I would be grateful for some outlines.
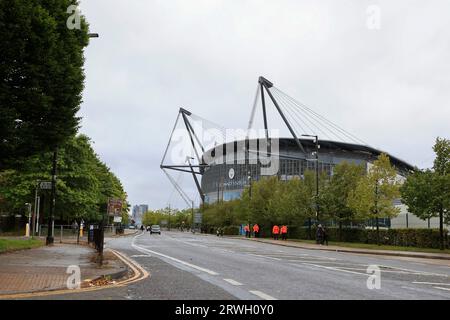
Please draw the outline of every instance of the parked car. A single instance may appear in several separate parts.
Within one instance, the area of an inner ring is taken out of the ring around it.
[[[157,233],[160,235],[161,235],[161,229],[159,225],[152,225],[150,229],[150,234]]]
[[[130,229],[135,229],[137,228],[133,225],[131,225],[127,228]]]

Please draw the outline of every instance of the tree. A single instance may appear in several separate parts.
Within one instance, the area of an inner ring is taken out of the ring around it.
[[[437,155],[434,162],[433,170],[417,170],[408,176],[401,189],[402,201],[407,205],[410,212],[422,219],[428,219],[434,217],[439,217],[440,225],[440,246],[442,250],[445,248],[444,241],[444,233],[443,226],[444,222],[449,222],[450,218],[450,149],[450,140],[437,138],[433,149]]]
[[[89,138],[82,134],[69,140],[60,148],[58,186],[57,191],[58,201],[56,205],[56,213],[61,223],[67,223],[73,221],[73,219],[100,220],[106,212],[106,205],[108,198],[117,198],[122,199],[124,204],[122,212],[127,212],[126,194],[120,181],[98,157],[91,146]],[[22,213],[24,203],[34,203],[36,180],[50,180],[49,170],[50,166],[51,151],[40,155],[34,155],[22,161],[22,167],[18,170],[11,169],[0,172],[0,192],[2,200],[0,211],[15,213]],[[49,199],[49,195],[42,191],[41,195]]]
[[[320,197],[322,212],[325,212],[330,217],[337,221],[339,226],[339,241],[341,241],[342,222],[346,221],[353,220],[355,216],[355,210],[349,206],[349,197],[352,191],[355,190],[360,179],[364,176],[365,172],[364,166],[344,161],[338,164],[334,167],[333,174],[328,184],[322,189]]]
[[[34,1],[18,0],[1,0],[0,5],[0,43],[2,43],[2,53],[0,57],[0,133],[0,169],[22,166],[20,161],[31,155],[52,151],[76,133],[79,125],[79,119],[76,115],[80,106],[84,80],[83,63],[84,65],[83,50],[88,44],[88,25],[82,17],[80,30],[69,30],[66,25],[68,7],[78,1],[64,0],[38,0]]]
[[[369,168],[367,175],[362,177],[357,184],[355,190],[351,191],[348,200],[348,206],[358,214],[356,216],[362,219],[375,219],[376,223],[377,237],[377,244],[380,244],[379,237],[379,217],[395,217],[399,212],[399,208],[395,207],[393,203],[395,199],[399,198],[400,194],[399,189],[400,185],[396,178],[397,174],[395,169],[391,164],[388,156],[382,153]]]

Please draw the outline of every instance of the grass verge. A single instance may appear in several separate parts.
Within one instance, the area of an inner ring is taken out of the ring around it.
[[[329,241],[329,246],[336,246],[352,248],[379,250],[403,251],[410,252],[418,252],[433,253],[450,254],[450,249],[440,250],[441,249],[427,248],[409,247],[397,246],[381,245],[379,246],[375,244],[354,243],[348,242],[339,242]],[[315,244],[317,242],[314,240],[305,240],[291,239],[289,240],[301,243]]]
[[[0,254],[2,253],[14,251],[19,250],[35,248],[44,245],[44,241],[37,239],[19,239],[21,238],[10,239],[0,238]]]

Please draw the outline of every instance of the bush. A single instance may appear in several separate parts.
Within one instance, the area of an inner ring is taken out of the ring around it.
[[[439,235],[439,229],[409,229],[397,229],[379,230],[380,234],[380,243],[384,245],[401,246],[407,246],[425,248],[440,248]],[[354,228],[343,228],[341,231],[341,240],[339,240],[339,228],[327,228],[329,237],[329,241],[353,242],[371,244],[377,244],[377,230]],[[289,230],[289,238],[305,239],[309,239],[309,229],[306,227],[291,227]],[[445,230],[445,242],[449,248],[449,238],[447,234],[447,230]],[[312,229],[312,236],[315,240],[316,228],[315,225]]]

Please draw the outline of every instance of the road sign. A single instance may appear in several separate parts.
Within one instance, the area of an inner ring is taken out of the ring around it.
[[[52,182],[50,181],[43,181],[39,182],[39,188],[43,190],[50,190],[52,187]]]
[[[115,216],[113,222],[116,223],[121,223],[122,221],[122,217],[120,216]]]
[[[112,198],[108,199],[108,206],[107,211],[108,215],[113,216],[117,216],[121,215],[122,205],[122,200],[120,199],[115,199]]]

